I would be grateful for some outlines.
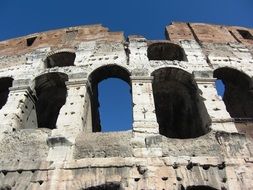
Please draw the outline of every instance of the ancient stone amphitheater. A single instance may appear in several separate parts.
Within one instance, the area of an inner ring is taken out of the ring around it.
[[[129,190],[141,189],[146,190],[240,190],[253,189],[253,89],[253,30],[241,27],[223,26],[194,23],[173,23],[165,28],[166,40],[148,40],[141,36],[128,36],[126,40],[122,32],[109,32],[107,28],[100,25],[79,26],[29,35],[0,42],[0,109],[0,190],[17,190],[32,189],[55,190],[59,189],[112,190],[124,189]],[[98,83],[110,77],[122,79],[127,82],[131,89],[133,116],[132,131],[102,132],[100,123],[98,93]],[[218,79],[224,83],[225,89],[223,98],[217,94],[215,83]]]

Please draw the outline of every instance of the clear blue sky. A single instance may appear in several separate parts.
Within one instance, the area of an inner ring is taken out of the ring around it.
[[[164,27],[173,21],[194,22],[201,22],[219,24],[244,26],[253,28],[253,0],[130,0],[126,1],[116,0],[95,0],[91,1],[85,0],[45,0],[41,1],[31,0],[1,0],[0,5],[0,40],[16,37],[36,32],[71,26],[101,23],[112,31],[124,31],[126,36],[130,34],[138,34],[142,35],[148,39],[164,39]],[[125,117],[126,114],[119,115],[119,111],[112,112],[107,110],[112,110],[111,106],[116,104],[118,98],[126,94],[120,89],[124,87],[125,83],[120,83],[116,80],[107,80],[101,83],[100,94],[107,100],[102,100],[109,104],[105,115],[102,112],[102,124],[105,131],[115,128],[122,130],[131,127],[131,117]],[[121,108],[129,112],[129,106],[120,104]],[[115,118],[119,119],[118,123],[112,123],[117,120]],[[124,88],[128,93],[130,89]],[[114,95],[108,95],[112,91]],[[108,117],[109,112],[112,114]],[[119,93],[116,96],[115,92]]]
[[[91,0],[44,0],[40,1],[36,0],[0,0],[0,40],[23,35],[35,32],[64,27],[78,25],[101,23],[105,26],[109,27],[112,31],[125,31],[125,35],[132,34],[141,34],[150,39],[160,39],[164,38],[164,26],[173,21],[198,22],[203,22],[232,25],[237,25],[253,27],[253,0],[127,0]]]

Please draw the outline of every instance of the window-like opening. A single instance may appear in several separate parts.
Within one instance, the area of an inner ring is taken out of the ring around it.
[[[246,39],[253,40],[253,36],[252,35],[249,31],[245,30],[237,30],[244,39]]]
[[[100,185],[87,188],[83,189],[86,190],[120,190],[121,188],[119,183],[108,183]]]
[[[31,46],[34,42],[36,40],[37,36],[33,37],[26,39],[27,46]]]
[[[132,119],[132,107],[130,91],[130,80],[128,71],[119,66],[113,65],[108,65],[97,69],[90,75],[89,80],[92,87],[89,89],[91,101],[92,115],[92,124],[93,132],[104,131],[115,131],[131,129]],[[108,105],[108,102],[104,102],[110,98],[111,105]],[[125,109],[118,109],[119,106]],[[101,118],[102,120],[102,129],[101,126]],[[102,107],[105,103],[106,107]],[[120,120],[121,117],[124,120]],[[103,100],[103,102],[99,101]],[[111,109],[115,108],[115,110]]]
[[[76,57],[75,53],[69,52],[58,52],[60,53],[56,53],[46,58],[45,62],[47,67],[47,68],[58,67],[72,66],[74,65],[75,57]]]
[[[218,79],[222,80],[223,83],[225,87],[225,91],[223,96],[223,100],[226,106],[227,111],[228,111],[233,118],[238,119],[245,118],[243,119],[249,118],[253,118],[253,100],[252,81],[250,77],[243,73],[235,69],[224,67],[225,68],[216,69],[214,72],[214,77]]]
[[[67,93],[67,89],[65,83],[68,79],[67,75],[62,73],[50,73],[39,76],[35,80],[35,88],[37,97],[36,106],[37,119],[38,127],[41,128],[48,128],[52,129],[56,128],[56,123],[61,107],[65,104]]]
[[[13,79],[9,77],[4,77],[6,78],[1,78],[0,81],[0,109],[6,104],[8,97],[9,93],[9,89],[12,85]]]
[[[150,60],[174,60],[183,61],[185,56],[184,57],[184,52],[182,48],[178,45],[170,43],[154,43],[150,45],[149,46],[147,52],[149,61]]]
[[[103,132],[116,131],[123,131],[131,129],[132,122],[131,118],[131,114],[132,106],[131,101],[130,88],[129,84],[124,81],[120,79],[114,78],[109,78],[105,80],[104,80],[99,83],[98,88],[99,94],[98,92],[99,106],[100,104],[99,110],[102,129]]]
[[[78,30],[67,30],[66,32],[67,34],[72,33],[78,33]]]
[[[216,190],[218,189],[208,186],[190,186],[185,189],[187,190]]]
[[[195,82],[192,76],[188,73],[180,69],[172,68],[163,68],[157,70],[153,72],[154,79],[153,84],[153,90],[155,105],[157,120],[159,124],[159,133],[167,137],[174,138],[179,138],[183,139],[188,138],[194,138],[205,134],[209,131],[210,119],[202,99],[199,94],[199,91]]]

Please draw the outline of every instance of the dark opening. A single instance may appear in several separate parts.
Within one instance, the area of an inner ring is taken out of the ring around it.
[[[126,70],[119,66],[113,65],[104,66],[96,70],[90,75],[89,79],[91,86],[89,90],[91,99],[92,117],[93,132],[106,131],[115,131],[126,130],[131,129],[132,121],[132,107],[130,91],[130,81],[129,74]],[[102,130],[101,127],[101,119],[102,121]]]
[[[33,44],[37,37],[35,37],[37,36],[26,39],[27,46],[31,46]]]
[[[209,186],[189,186],[191,187],[187,187],[186,190],[218,190],[215,188],[213,188]]]
[[[120,184],[118,183],[108,183],[104,184],[97,186],[86,188],[83,190],[120,190],[121,188],[120,189]]]
[[[6,104],[8,97],[9,93],[9,89],[12,85],[13,79],[9,77],[4,77],[6,78],[1,78],[0,81],[0,109]]]
[[[61,53],[56,53],[48,57],[47,58],[45,62],[46,62],[47,68],[58,67],[72,66],[74,65],[75,57],[76,57],[75,53],[67,52],[59,52]]]
[[[72,33],[78,33],[78,30],[70,30],[66,31],[67,34]]]
[[[216,69],[214,72],[214,77],[218,79],[222,80],[223,83],[225,87],[225,91],[223,96],[223,100],[226,106],[227,111],[230,113],[231,117],[236,118],[234,119],[247,118],[253,118],[253,100],[252,81],[250,77],[243,73],[235,69],[224,67],[225,68]]]
[[[149,46],[147,51],[149,60],[174,60],[183,61],[184,59],[184,52],[182,48],[178,45],[170,43],[154,43],[150,45]]]
[[[249,31],[245,30],[238,30],[238,31],[243,38],[246,39],[253,40],[253,36],[252,35]]]
[[[56,122],[61,108],[65,103],[66,102],[67,90],[65,83],[68,79],[67,75],[62,73],[50,73],[39,76],[35,80],[35,87],[37,98],[36,104],[36,108],[38,127],[41,128],[48,128],[52,129],[56,128]]]
[[[159,124],[159,133],[167,137],[174,138],[179,138],[183,139],[188,138],[194,138],[205,134],[209,131],[210,119],[202,99],[199,95],[199,91],[196,84],[191,75],[184,71],[179,69],[173,68],[163,68],[157,70],[153,72],[154,79],[153,84],[153,91],[154,95],[155,105],[157,120]]]

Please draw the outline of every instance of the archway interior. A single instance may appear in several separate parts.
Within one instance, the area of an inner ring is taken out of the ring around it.
[[[104,132],[115,131],[123,131],[130,130],[132,125],[132,106],[131,101],[130,86],[124,81],[120,79],[116,78],[109,78],[102,81],[98,84],[98,91],[99,106],[100,104],[99,110],[102,129],[100,130]]]
[[[115,65],[108,65],[97,69],[90,75],[89,79],[91,86],[89,90],[91,102],[92,118],[92,125],[93,132],[117,131],[131,129],[132,119],[132,107],[130,91],[130,74],[123,68],[119,66]],[[111,104],[107,105],[109,101]],[[123,120],[119,121],[121,117]],[[127,94],[121,94],[125,92]],[[101,109],[99,108],[101,104]],[[125,122],[125,124],[121,123]]]
[[[159,43],[154,43],[150,45],[149,46],[147,52],[147,53],[149,60],[169,60],[173,61],[174,60],[183,61],[185,58],[183,49],[179,46],[175,44],[169,43],[157,42]]]
[[[8,97],[9,93],[9,89],[12,85],[13,79],[9,77],[4,77],[6,78],[1,78],[0,81],[0,109],[6,104]]]
[[[35,81],[35,87],[37,98],[36,105],[35,103],[36,108],[37,118],[38,127],[41,128],[48,128],[52,129],[56,128],[56,122],[61,108],[65,103],[66,102],[67,90],[65,83],[68,79],[67,75],[62,73],[48,73],[50,74],[45,74],[36,78]]]
[[[58,67],[73,66],[74,64],[75,59],[76,55],[75,53],[69,52],[58,52],[60,53],[56,53],[46,58],[48,59],[45,60],[46,66],[47,68]]]
[[[216,69],[214,72],[214,77],[222,81],[225,87],[223,98],[227,110],[231,116],[232,117],[236,119],[247,118],[253,118],[253,100],[252,81],[250,77],[243,73],[235,69],[229,68],[219,68],[221,69]]]
[[[179,69],[173,68],[165,68],[157,70],[153,73],[154,78],[153,85],[153,89],[155,104],[155,108],[156,112],[157,120],[159,124],[159,133],[167,137],[184,139],[187,138],[194,138],[203,135],[209,131],[210,119],[204,104],[199,94],[198,88],[191,75]]]

